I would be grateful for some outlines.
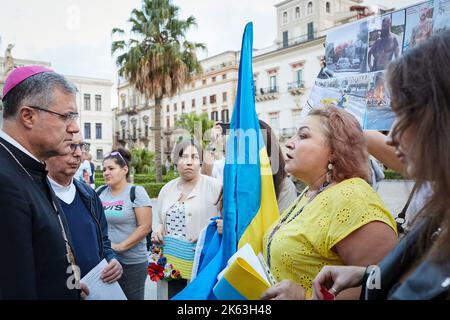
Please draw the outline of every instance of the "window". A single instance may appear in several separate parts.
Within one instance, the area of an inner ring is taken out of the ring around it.
[[[225,74],[222,75],[222,80],[226,80],[227,79],[227,75]]]
[[[222,117],[222,122],[227,123],[229,122],[229,111],[228,109],[224,109],[223,111],[222,109],[221,119]]]
[[[212,104],[216,103],[216,95],[211,95],[210,98],[210,104]]]
[[[84,94],[84,109],[88,111],[91,110],[90,95],[91,94]]]
[[[313,3],[311,2],[309,2],[307,6],[307,12],[308,14],[312,14],[313,10]]]
[[[183,112],[185,109],[185,103],[186,102],[182,101],[181,105],[182,107]]]
[[[178,104],[174,103],[174,112],[178,111],[177,110],[177,105]]]
[[[168,115],[166,118],[166,127],[169,128],[170,128],[170,118]]]
[[[222,98],[223,102],[226,102],[227,100],[227,92],[223,92],[222,94]]]
[[[122,109],[125,109],[126,105],[126,98],[123,98],[122,101]]]
[[[296,7],[295,10],[295,17],[296,19],[300,18],[300,7]]]
[[[169,113],[170,111],[170,107],[168,104],[166,107],[166,113]]]
[[[90,123],[85,123],[84,126],[84,138],[87,139],[91,139],[91,128]]]
[[[122,140],[125,140],[125,128],[123,128],[122,131]]]
[[[130,105],[133,109],[134,108],[137,106],[137,100],[136,95],[132,95],[130,103]]]
[[[277,78],[274,74],[274,76],[270,76],[270,92],[276,92],[277,90]]]
[[[191,104],[192,108],[195,108],[196,100],[194,99],[192,99],[192,103]]]
[[[214,77],[216,76],[212,77],[212,81],[213,83],[216,82],[216,77]]]
[[[330,13],[331,11],[330,2],[326,2],[326,13]]]
[[[218,111],[212,111],[211,114],[211,120],[216,121],[218,121]]]
[[[96,152],[96,159],[99,160],[103,160],[103,149],[97,149]]]
[[[274,132],[274,133],[278,134],[279,132],[279,114],[277,113],[271,113],[270,115],[269,113],[269,118],[270,126]]]
[[[96,139],[102,139],[102,124],[100,123],[96,123]]]
[[[145,137],[148,137],[149,133],[149,127],[147,123],[145,126],[144,133],[145,133]]]
[[[282,34],[283,38],[283,46],[284,48],[288,46],[288,31],[284,31]]]
[[[300,69],[295,71],[295,81],[298,87],[300,87],[302,83],[302,69]]]
[[[297,110],[292,110],[293,127],[297,128],[299,125],[301,121],[301,110]]]
[[[283,24],[286,24],[288,19],[288,14],[285,10],[285,12],[283,12]]]
[[[95,110],[97,111],[101,111],[102,109],[102,104],[101,95],[95,95]]]
[[[174,115],[174,127],[176,125],[177,119],[177,115]]]
[[[202,85],[206,85],[206,79],[203,79],[202,81]]]
[[[203,97],[203,106],[206,106],[207,102],[207,97]]]
[[[310,40],[314,39],[314,29],[313,22],[309,22],[307,26],[308,30],[308,40]]]
[[[136,140],[137,138],[137,131],[136,124],[133,124],[133,139]]]

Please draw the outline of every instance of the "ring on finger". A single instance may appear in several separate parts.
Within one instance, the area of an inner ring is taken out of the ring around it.
[[[333,294],[331,295],[336,296],[338,292],[337,291],[333,286],[332,288],[331,288],[328,290],[330,294]]]

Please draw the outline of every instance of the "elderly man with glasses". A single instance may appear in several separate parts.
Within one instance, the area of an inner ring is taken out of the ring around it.
[[[0,267],[0,299],[80,299],[81,285],[71,237],[65,216],[59,202],[49,184],[44,161],[53,156],[68,154],[71,150],[73,135],[80,131],[77,122],[76,87],[60,75],[46,68],[35,66],[15,68],[6,79],[2,99],[4,107],[3,118],[3,125],[0,135],[0,249],[3,258]]]
[[[108,260],[108,265],[103,271],[102,278],[104,282],[111,283],[116,281],[122,276],[122,266],[118,261],[115,253],[111,247],[111,242],[108,236],[108,226],[102,204],[95,191],[88,185],[81,181],[73,178],[81,164],[83,152],[88,151],[88,144],[83,142],[81,133],[74,134],[72,145],[70,145],[71,152],[66,155],[49,158],[46,162],[50,183],[62,207],[67,219],[70,232],[72,236],[74,249],[81,275],[82,278],[103,259]]]

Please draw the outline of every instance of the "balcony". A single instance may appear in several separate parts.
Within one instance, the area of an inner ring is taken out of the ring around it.
[[[304,81],[293,81],[295,82],[291,82],[287,83],[287,87],[290,94],[294,96],[304,94],[305,90],[305,85]]]
[[[173,130],[174,132],[175,127],[165,127],[161,128],[163,134],[167,136],[172,134]]]
[[[135,115],[138,114],[138,109],[137,105],[135,105],[133,106],[127,107],[125,110],[127,114],[131,115]]]
[[[278,49],[282,49],[290,47],[307,42],[316,39],[321,36],[321,33],[314,31],[314,32],[307,34],[302,35],[297,37],[288,39],[284,41],[278,41],[277,43]]]
[[[122,134],[118,131],[116,131],[115,134],[116,141],[122,144],[125,144],[127,141],[126,137],[122,132]]]
[[[289,139],[290,138],[295,135],[296,131],[296,128],[294,127],[290,127],[292,128],[283,128],[280,130],[280,134],[281,138]]]
[[[274,87],[264,88],[260,88],[255,90],[255,98],[257,102],[271,100],[277,99],[279,94],[279,87],[277,86],[272,86]]]

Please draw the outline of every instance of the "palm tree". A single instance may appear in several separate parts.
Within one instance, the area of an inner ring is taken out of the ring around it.
[[[182,114],[180,118],[176,122],[176,128],[182,128],[186,130],[190,133],[191,137],[199,139],[195,135],[196,125],[199,124],[201,125],[201,134],[200,138],[205,137],[205,132],[210,129],[214,126],[214,121],[210,120],[207,113],[205,111],[199,115],[194,113],[188,113]],[[203,139],[198,142],[204,143]]]
[[[122,40],[112,42],[112,54],[119,53],[116,61],[119,71],[119,75],[126,79],[142,94],[154,100],[155,106],[154,116],[156,181],[162,182],[161,153],[161,104],[163,97],[172,97],[186,84],[190,82],[195,73],[201,72],[201,67],[196,56],[196,50],[205,49],[205,45],[201,43],[190,42],[186,40],[185,34],[192,26],[196,26],[195,18],[191,16],[184,20],[177,19],[179,8],[171,4],[171,0],[142,0],[142,10],[133,9],[128,22],[132,23],[130,39],[126,42],[123,38],[125,34],[124,30],[117,28],[112,29],[112,34],[120,35]]]

